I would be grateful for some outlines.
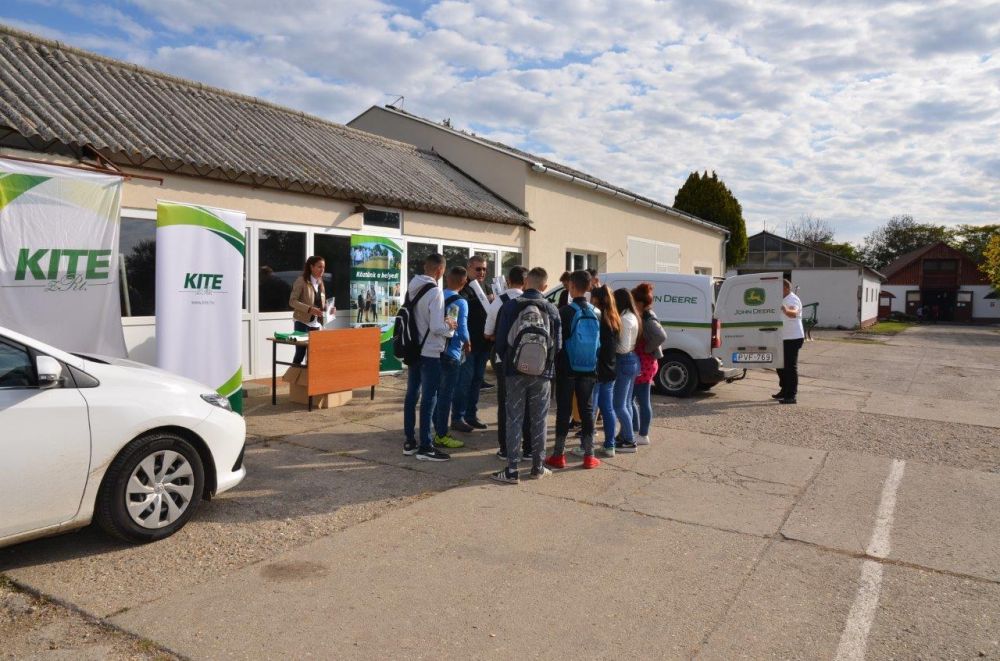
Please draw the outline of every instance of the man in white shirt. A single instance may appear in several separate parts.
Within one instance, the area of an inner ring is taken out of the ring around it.
[[[500,309],[507,301],[517,299],[522,295],[528,270],[525,266],[514,266],[509,270],[507,279],[508,287],[502,295],[495,297],[488,307],[484,330],[485,338],[491,341],[495,341],[495,333],[497,320]],[[506,442],[506,390],[504,370],[497,367],[495,373],[497,380],[498,421],[497,428],[499,449],[497,457],[505,461],[507,457]],[[526,432],[522,436],[522,459],[531,457],[530,434]],[[531,430],[527,410],[524,417],[524,430]],[[505,357],[497,355],[495,359],[495,364],[500,365]]]
[[[451,456],[437,450],[432,444],[432,419],[437,401],[437,394],[441,379],[441,354],[444,350],[448,339],[454,334],[456,322],[445,315],[443,292],[437,284],[444,273],[446,264],[445,257],[435,252],[424,260],[424,274],[415,276],[408,285],[407,300],[416,300],[413,313],[422,348],[420,360],[408,367],[407,389],[404,404],[404,429],[405,437],[403,453],[407,455],[416,455],[417,460],[434,461],[447,461]],[[416,435],[416,406],[419,398],[420,405],[419,443]]]
[[[784,367],[777,370],[779,379],[780,391],[771,397],[783,404],[797,404],[798,377],[797,364],[799,351],[803,345],[805,335],[802,320],[802,303],[800,299],[792,290],[791,282],[786,278],[783,283],[784,289],[784,297],[781,309],[783,316],[783,327],[782,331],[784,358]]]

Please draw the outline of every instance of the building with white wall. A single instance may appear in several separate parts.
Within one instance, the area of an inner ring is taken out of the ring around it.
[[[749,237],[747,260],[732,269],[732,273],[782,272],[792,283],[804,305],[816,304],[817,327],[850,329],[867,327],[877,321],[880,290],[886,276],[862,264],[764,231]]]
[[[593,267],[603,272],[626,271],[665,272],[719,276],[725,271],[725,245],[729,232],[724,228],[575,169],[507,145],[467,133],[390,106],[374,106],[350,122],[348,126],[432,150],[519,209],[523,209],[532,220],[532,230],[526,235],[525,258],[531,266],[542,266],[551,272]]]

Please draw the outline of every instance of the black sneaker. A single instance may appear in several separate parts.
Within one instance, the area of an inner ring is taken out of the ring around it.
[[[637,452],[637,445],[632,441],[621,440],[621,441],[616,442],[615,447],[616,452],[627,453],[633,453]]]
[[[519,476],[518,471],[511,472],[506,468],[505,468],[497,472],[491,474],[490,479],[505,484],[519,484]]]
[[[795,397],[786,397],[779,400],[778,400],[780,404],[797,404],[797,401]]]
[[[508,458],[506,453],[500,450],[498,450],[496,454],[496,458],[504,462],[508,462]]]
[[[491,390],[495,388],[495,385],[487,382],[483,381],[480,386],[480,390]]]
[[[441,462],[446,461],[450,459],[450,455],[440,451],[433,447],[428,449],[421,449],[416,452],[416,459],[424,461]]]
[[[416,454],[418,449],[418,445],[416,441],[412,440],[406,440],[403,447],[403,454],[409,456]]]
[[[487,425],[477,418],[470,420],[466,420],[466,424],[467,424],[474,429],[479,430],[484,430],[488,428],[488,425]]]
[[[473,427],[464,421],[459,420],[452,423],[451,429],[456,431],[463,432],[471,432],[475,429]]]
[[[780,392],[777,393],[773,394],[772,393],[771,398],[777,400],[781,400],[785,398],[785,397],[784,393]]]

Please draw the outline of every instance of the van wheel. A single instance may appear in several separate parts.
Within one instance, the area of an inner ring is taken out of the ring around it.
[[[122,450],[109,467],[98,494],[94,518],[106,532],[125,541],[142,543],[160,540],[173,534],[185,525],[201,502],[205,479],[202,461],[194,447],[185,439],[172,433],[158,432],[135,439]]]
[[[667,395],[677,397],[690,397],[699,385],[696,367],[693,361],[685,355],[678,353],[668,353],[661,362],[659,371],[656,378],[657,389]]]
[[[716,384],[702,383],[698,383],[697,390],[702,392],[706,392],[712,389]]]

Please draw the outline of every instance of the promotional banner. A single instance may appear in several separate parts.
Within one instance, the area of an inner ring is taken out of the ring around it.
[[[351,240],[351,299],[352,325],[356,327],[378,325],[381,332],[381,348],[380,373],[402,371],[402,364],[394,355],[392,349],[392,336],[394,319],[401,304],[402,248],[394,239],[376,236],[352,235]]]
[[[245,245],[245,213],[193,205],[159,201],[157,207],[156,253],[156,330],[158,367],[203,383],[229,399],[234,411],[242,412],[242,348],[240,330],[241,324]]]
[[[123,357],[127,354],[122,330],[117,266],[120,222],[121,177],[48,165],[23,163],[0,158],[0,324],[66,351]]]

